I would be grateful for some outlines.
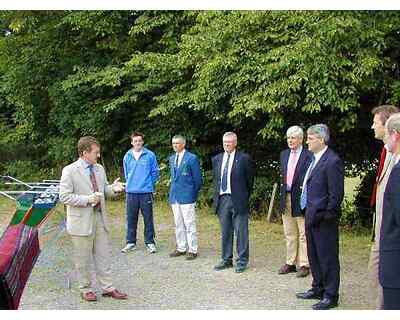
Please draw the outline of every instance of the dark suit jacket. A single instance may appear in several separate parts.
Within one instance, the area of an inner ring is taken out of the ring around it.
[[[306,171],[307,171],[308,167],[312,160],[312,153],[308,150],[303,147],[298,161],[295,170],[292,183],[291,190],[291,200],[292,216],[296,217],[304,215],[300,207],[300,203],[301,189]],[[288,161],[290,155],[291,149],[287,149],[282,151],[280,155],[280,172],[281,176],[280,195],[280,211],[283,215],[286,206],[287,174]]]
[[[380,238],[379,279],[380,282],[383,287],[394,288],[400,288],[400,191],[400,163],[397,163],[390,174],[384,194],[383,207],[383,214]]]
[[[248,214],[249,208],[248,201],[253,188],[254,180],[254,165],[249,155],[236,150],[231,172],[230,180],[231,182],[231,196],[234,205],[239,214]],[[220,153],[212,159],[214,183],[214,207],[216,212],[218,211],[218,207],[221,175],[222,169],[221,167],[224,153]]]
[[[337,223],[340,215],[340,209],[344,194],[344,171],[343,162],[335,152],[329,148],[328,148],[309,175],[307,181],[307,198],[305,222],[307,226],[317,226],[323,221]]]

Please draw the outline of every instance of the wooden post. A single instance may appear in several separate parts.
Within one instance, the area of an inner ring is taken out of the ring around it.
[[[272,214],[274,205],[275,197],[278,186],[278,184],[276,183],[274,183],[273,188],[271,199],[269,205],[268,213],[267,217],[267,221],[270,222],[271,222]]]

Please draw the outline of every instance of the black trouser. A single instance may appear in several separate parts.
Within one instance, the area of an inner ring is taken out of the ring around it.
[[[400,288],[391,288],[383,287],[383,305],[384,303],[383,309],[386,310],[400,310]]]
[[[318,226],[314,227],[307,226],[307,220],[306,222],[306,230],[307,250],[311,272],[313,277],[312,287],[314,291],[321,293],[324,298],[334,299],[338,299],[338,295],[340,280],[340,268],[338,254],[339,249],[338,236],[338,225],[336,221],[322,221]]]
[[[249,248],[248,225],[248,213],[246,212],[238,213],[234,206],[230,195],[223,195],[219,197],[218,209],[218,213],[221,229],[222,251],[222,258],[224,262],[231,262],[233,257],[233,244],[234,234],[236,234],[236,248],[238,257],[237,260],[237,264],[245,266],[247,265],[249,258]]]

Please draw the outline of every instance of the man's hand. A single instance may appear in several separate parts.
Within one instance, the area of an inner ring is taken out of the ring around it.
[[[94,193],[90,195],[89,194],[88,203],[92,206],[96,206],[100,201],[100,195],[98,193]]]
[[[124,183],[119,182],[120,178],[117,178],[112,184],[112,191],[116,193],[119,193],[124,191],[125,187]]]

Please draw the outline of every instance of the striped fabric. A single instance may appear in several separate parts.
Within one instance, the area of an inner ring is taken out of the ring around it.
[[[38,234],[38,229],[22,224],[10,225],[6,230],[0,240],[0,309],[18,309],[21,297],[28,278],[40,253]]]

